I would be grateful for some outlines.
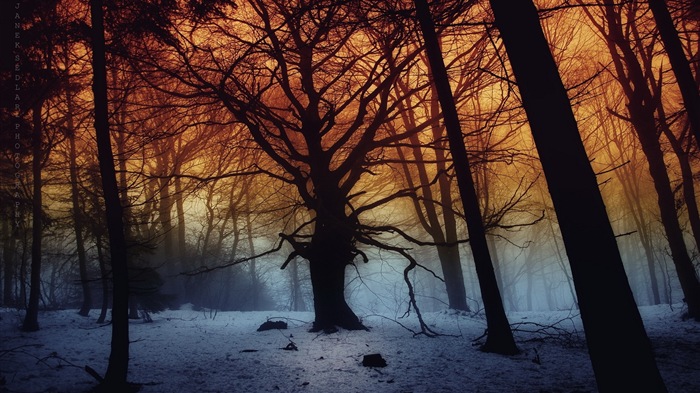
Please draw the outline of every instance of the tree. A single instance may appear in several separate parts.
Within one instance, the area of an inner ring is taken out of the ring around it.
[[[43,223],[42,216],[43,212],[42,205],[42,168],[43,152],[42,145],[43,139],[41,110],[44,102],[44,98],[39,98],[32,109],[33,128],[32,143],[32,166],[33,188],[32,211],[32,234],[30,290],[29,301],[25,318],[23,323],[22,330],[27,331],[39,331],[38,317],[39,303],[41,295],[41,268],[42,252],[41,248],[42,238],[42,227]]]
[[[413,206],[420,224],[431,237],[436,246],[447,294],[449,308],[457,310],[470,311],[467,301],[466,292],[459,251],[456,215],[454,209],[446,157],[444,144],[443,127],[437,123],[430,126],[433,136],[431,145],[434,149],[439,199],[434,194],[429,174],[428,162],[430,158],[423,153],[423,146],[417,134],[409,136],[411,160],[408,158],[403,146],[396,147],[399,160],[404,173],[405,180],[409,189],[415,189],[417,195],[413,200]],[[406,100],[429,101],[426,110],[430,110],[431,116],[439,117],[439,104],[436,97],[427,99],[406,94],[409,90],[405,83],[399,81],[398,85],[405,96]],[[404,126],[410,128],[414,128],[418,126],[414,110],[403,108],[401,114]],[[414,181],[409,162],[414,161],[418,179]],[[390,132],[397,133],[392,123],[387,125]],[[442,216],[438,211],[437,205],[441,206]],[[410,102],[404,106],[412,107]]]
[[[431,70],[442,109],[459,188],[467,224],[470,243],[479,280],[487,321],[488,334],[486,343],[482,347],[483,351],[507,354],[515,354],[519,352],[514,340],[503,305],[488,247],[478,199],[472,176],[457,112],[447,73],[427,1],[423,0],[415,0],[417,16],[425,42],[425,48],[428,55]]]
[[[3,210],[4,215],[0,229],[0,233],[2,234],[2,251],[3,273],[3,305],[7,307],[14,306],[15,304],[14,282],[16,266],[15,265],[15,257],[14,252],[16,243],[14,234],[10,227],[14,223],[10,219],[12,212],[9,210]]]
[[[667,391],[654,360],[652,350],[625,274],[621,258],[599,189],[596,176],[591,167],[580,136],[567,94],[539,22],[537,10],[532,2],[491,0],[490,4],[514,74],[559,222],[573,276],[590,355],[599,390],[603,392],[619,391],[620,387],[632,391]],[[615,350],[610,349],[609,342],[615,342]]]
[[[622,187],[622,193],[628,206],[627,211],[634,221],[636,233],[643,248],[648,270],[653,304],[661,304],[661,298],[657,276],[657,262],[653,247],[654,239],[652,222],[654,218],[646,214],[645,195],[653,194],[646,191],[643,186],[644,176],[644,159],[638,147],[638,142],[628,129],[630,125],[618,117],[610,116],[607,110],[615,109],[604,95],[606,108],[597,111],[601,121],[609,135],[604,147],[611,160],[618,159],[621,164],[614,172]]]
[[[24,72],[28,72],[27,79],[30,86],[24,86],[34,92],[26,103],[25,109],[27,113],[31,111],[31,126],[32,130],[31,141],[32,163],[32,226],[30,292],[26,315],[22,327],[23,331],[35,331],[39,329],[38,316],[39,304],[41,296],[42,234],[43,228],[46,222],[42,202],[42,168],[47,159],[50,148],[46,135],[48,131],[46,125],[48,121],[44,118],[46,109],[44,105],[58,92],[58,85],[59,79],[53,65],[55,37],[61,27],[57,19],[53,18],[57,2],[51,1],[36,4],[32,6],[33,17],[30,23],[26,28],[25,39],[26,50],[21,57],[26,64]]]
[[[683,50],[678,34],[667,6],[665,0],[649,0],[648,3],[653,15],[662,41],[666,52],[668,56],[679,87],[682,95],[691,129],[697,144],[700,148],[700,94],[698,90],[697,82],[693,75],[688,59]]]
[[[646,76],[652,66],[648,48],[640,54],[644,61],[640,62],[633,48],[634,43],[641,52],[638,36],[632,36],[635,29],[624,29],[621,7],[631,7],[628,11],[633,15],[637,10],[637,3],[621,5],[602,4],[602,24],[585,8],[590,20],[603,35],[612,59],[616,77],[625,95],[628,115],[643,152],[647,160],[649,173],[654,183],[661,220],[688,309],[688,316],[692,318],[700,318],[700,284],[686,245],[683,232],[676,211],[675,198],[673,194],[656,123],[655,112],[660,98],[657,92],[652,90]],[[631,20],[626,23],[636,23]]]
[[[160,40],[178,62],[170,61],[164,63],[152,56],[153,51],[140,50],[138,59],[143,69],[161,71],[148,74],[153,86],[163,86],[164,77],[176,79],[180,89],[173,94],[222,106],[237,123],[245,127],[252,138],[271,160],[258,170],[278,180],[294,186],[301,202],[314,213],[313,222],[302,224],[304,231],[313,228],[311,235],[295,230],[282,237],[293,244],[293,257],[301,256],[309,261],[314,295],[315,320],[313,331],[334,331],[339,327],[350,329],[366,328],[345,301],[345,268],[364,254],[356,246],[361,243],[377,246],[374,236],[378,231],[376,227],[362,224],[361,215],[381,202],[365,206],[354,206],[366,196],[359,189],[363,178],[371,175],[372,153],[416,130],[404,131],[400,137],[386,137],[381,127],[397,115],[397,103],[390,99],[395,81],[415,59],[416,54],[405,50],[400,44],[406,35],[400,24],[386,26],[386,34],[379,40],[368,40],[366,19],[357,4],[335,1],[316,3],[252,0],[236,4],[243,13],[225,9],[197,27],[211,32],[219,38],[205,42],[179,28],[168,35],[166,29],[159,30]]]
[[[76,135],[77,130],[74,123],[73,113],[74,109],[72,91],[67,87],[65,96],[66,100],[66,130],[69,143],[69,170],[71,194],[72,215],[75,234],[76,251],[78,258],[79,270],[83,299],[80,309],[78,313],[82,316],[88,316],[89,312],[92,307],[92,297],[88,273],[88,266],[85,246],[83,217],[80,199],[77,158]],[[64,41],[64,51],[66,59],[66,64],[69,64],[67,45]]]
[[[113,279],[113,293],[111,349],[108,366],[104,379],[100,383],[98,389],[105,392],[128,391],[127,377],[129,354],[129,338],[128,315],[129,289],[126,241],[124,232],[122,207],[120,203],[109,129],[107,89],[105,37],[103,2],[99,0],[90,0],[90,11],[92,27],[91,45],[92,49],[93,81],[92,87],[95,101],[95,126],[99,165],[104,195]]]

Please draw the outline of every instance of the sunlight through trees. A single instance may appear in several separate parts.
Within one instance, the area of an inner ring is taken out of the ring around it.
[[[609,374],[610,363],[623,362],[596,341],[608,333],[640,363],[635,366],[660,387],[636,305],[681,303],[687,318],[700,319],[699,249],[700,245],[698,95],[700,35],[697,5],[689,1],[589,2],[536,1],[514,16],[515,6],[502,1],[335,0],[97,1],[23,1],[12,25],[19,29],[11,62],[2,68],[1,148],[0,304],[22,310],[22,329],[29,332],[41,329],[41,310],[75,308],[83,318],[99,312],[101,322],[111,319],[119,341],[128,344],[128,319],[149,318],[150,313],[186,305],[198,310],[313,310],[313,331],[365,330],[364,314],[419,315],[415,335],[440,335],[421,319],[422,312],[451,309],[488,318],[485,351],[516,353],[507,313],[525,310],[580,310],[600,390],[619,377]],[[126,384],[128,352],[118,353],[105,378]],[[559,100],[547,101],[546,86],[555,86]]]

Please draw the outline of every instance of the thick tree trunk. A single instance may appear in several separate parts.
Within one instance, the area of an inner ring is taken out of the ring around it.
[[[33,154],[32,169],[33,179],[32,226],[31,268],[29,301],[22,329],[24,331],[39,331],[38,316],[39,303],[41,296],[41,268],[42,220],[42,189],[41,165],[43,157],[42,146],[42,126],[41,111],[43,104],[43,100],[39,100],[33,109],[33,137],[32,146]]]
[[[310,259],[310,272],[314,298],[315,319],[311,332],[323,331],[329,333],[336,331],[338,327],[349,330],[367,330],[350,308],[345,299],[345,264],[337,260],[339,256],[336,252],[318,254]]]
[[[311,331],[335,332],[337,327],[349,330],[367,330],[345,301],[345,268],[354,260],[354,226],[351,219],[345,215],[345,199],[339,195],[340,191],[327,179],[316,179],[318,205],[316,209],[316,219],[315,228],[308,254],[309,266],[314,298],[315,319]]]
[[[470,311],[466,299],[466,293],[462,268],[458,245],[454,244],[453,245],[443,246],[441,245],[437,246],[438,257],[440,262],[444,278],[445,286],[448,298],[449,309],[465,311]]]
[[[515,354],[519,352],[515,342],[506,316],[488,248],[480,209],[468,160],[455,103],[431,14],[426,0],[415,0],[417,18],[420,23],[432,74],[442,109],[459,188],[466,219],[470,242],[486,315],[488,333],[486,342],[482,347],[483,351],[505,354]]]
[[[670,62],[682,95],[692,132],[699,147],[700,145],[700,94],[688,60],[683,49],[676,29],[669,11],[664,0],[649,0],[648,2],[654,16],[665,50],[668,55]]]
[[[129,292],[126,244],[123,220],[123,212],[117,183],[109,129],[106,70],[106,57],[104,31],[103,0],[90,0],[92,31],[93,90],[95,105],[95,125],[99,164],[106,210],[107,227],[109,236],[113,283],[112,329],[111,348],[107,371],[99,387],[102,391],[128,391],[127,377],[129,356],[129,341],[128,308]]]
[[[627,280],[614,234],[608,218],[595,174],[590,166],[566,92],[539,22],[537,10],[531,1],[490,0],[496,25],[501,34],[526,112],[558,219],[571,267],[592,364],[599,390],[603,392],[617,392],[623,385],[627,391],[665,392],[666,388],[657,368],[652,349]]]

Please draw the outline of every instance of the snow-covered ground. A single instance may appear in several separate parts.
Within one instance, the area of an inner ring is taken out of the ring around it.
[[[395,321],[384,316],[366,316],[362,319],[371,331],[342,331],[329,335],[308,333],[313,314],[294,312],[224,312],[173,310],[154,315],[154,323],[132,321],[130,329],[131,347],[129,381],[144,384],[140,392],[415,392],[595,392],[596,388],[578,316],[569,312],[510,313],[509,320],[517,327],[515,335],[523,353],[510,357],[480,352],[473,341],[483,335],[485,323],[482,317],[447,311],[423,315],[431,328],[446,335],[435,338],[415,336],[404,327],[418,329],[413,316]],[[41,331],[33,333],[20,333],[21,314],[14,310],[0,308],[0,392],[85,392],[97,383],[82,368],[87,365],[104,374],[109,353],[110,327],[95,325],[96,311],[88,318],[79,317],[74,309],[40,313]],[[700,323],[681,320],[681,310],[667,306],[641,307],[647,330],[655,348],[658,364],[670,392],[700,392]],[[363,355],[380,353],[389,365],[383,368],[362,367]],[[269,319],[288,321],[289,329],[257,332],[257,326]],[[283,350],[292,341],[298,350]],[[527,333],[545,327],[542,333]]]

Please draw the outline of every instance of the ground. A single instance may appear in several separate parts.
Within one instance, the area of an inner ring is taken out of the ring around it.
[[[419,326],[414,318],[397,319],[393,316],[364,316],[363,321],[371,331],[343,331],[329,335],[308,332],[314,314],[295,312],[225,312],[182,310],[167,310],[153,316],[154,322],[131,321],[131,341],[130,381],[143,384],[140,392],[364,392],[549,392],[596,392],[595,382],[583,340],[581,323],[574,311],[509,313],[509,320],[517,328],[515,335],[522,354],[510,357],[480,352],[476,341],[484,332],[485,322],[482,316],[448,311],[425,314],[425,318],[434,330],[447,335],[435,338],[414,335],[406,329]],[[95,325],[97,314],[94,310],[88,318],[80,317],[75,310],[47,311],[40,314],[40,332],[21,333],[21,312],[0,308],[0,392],[55,392],[78,393],[87,391],[97,383],[83,368],[87,365],[104,374],[109,353],[110,327]],[[646,328],[652,340],[660,369],[671,393],[700,392],[700,323],[681,320],[682,308],[666,306],[641,307]],[[257,327],[268,319],[287,321],[290,329],[256,332]],[[388,365],[382,368],[362,367],[363,355],[380,353]],[[299,350],[283,350],[294,346]],[[552,326],[537,333],[543,326]]]

